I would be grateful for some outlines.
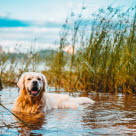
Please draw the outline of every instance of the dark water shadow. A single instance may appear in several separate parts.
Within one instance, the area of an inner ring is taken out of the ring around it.
[[[20,121],[15,117],[14,118],[14,119],[16,123],[16,127],[18,128],[18,132],[21,133],[18,135],[23,136],[29,135],[32,136],[36,134],[31,131],[38,130],[42,129],[43,124],[46,124],[46,113],[40,113],[32,114],[18,113],[14,112],[15,116],[16,115],[22,120],[29,125],[26,125]],[[41,136],[41,134],[37,134],[37,136]]]

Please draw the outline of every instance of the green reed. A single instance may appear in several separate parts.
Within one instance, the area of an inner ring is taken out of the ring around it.
[[[9,53],[0,53],[0,84],[2,86],[1,84],[8,85],[15,85],[19,78],[23,72],[34,71],[36,71],[39,66],[38,63],[39,65],[39,55],[38,51],[37,51],[33,48],[32,47],[30,51],[29,49],[26,53],[13,53],[7,52]]]
[[[109,7],[105,10],[101,9],[98,13],[93,14],[93,18],[84,18],[82,12],[78,15],[73,17],[73,15],[66,20],[66,24],[63,27],[60,40],[60,48],[55,57],[54,55],[55,60],[52,65],[55,67],[55,71],[52,67],[51,69],[54,73],[58,74],[57,78],[57,82],[61,83],[61,87],[63,87],[68,90],[72,90],[76,89],[89,91],[94,90],[94,91],[115,92],[130,92],[128,93],[136,92],[136,8],[130,8],[124,12],[121,12],[121,10],[112,8],[113,7]],[[71,45],[73,50],[77,52],[70,54],[66,53],[65,54],[63,50],[69,45]],[[65,61],[65,63],[61,62]]]

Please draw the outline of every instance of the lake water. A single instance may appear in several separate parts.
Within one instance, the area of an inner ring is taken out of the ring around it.
[[[39,114],[33,115],[21,114],[17,115],[22,119],[31,125],[31,127],[25,126],[21,123],[6,110],[0,106],[0,135],[3,136],[10,135],[17,136],[15,135],[30,136],[67,136],[86,136],[95,135],[99,136],[104,135],[119,135],[123,136],[130,135],[136,135],[136,95],[125,95],[119,94],[115,95],[104,93],[91,93],[87,94],[79,93],[74,93],[69,95],[78,96],[87,96],[96,101],[94,105],[88,105],[80,106],[77,110],[69,109],[58,109],[47,111],[46,114]],[[12,108],[14,101],[18,95],[18,89],[9,87],[10,88],[4,88],[0,93],[1,100],[2,104],[6,106],[9,110]],[[51,88],[52,92],[55,89]]]

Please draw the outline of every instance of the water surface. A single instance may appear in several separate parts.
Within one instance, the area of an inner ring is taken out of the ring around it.
[[[80,106],[77,110],[69,109],[57,109],[48,111],[44,114],[35,114],[31,115],[23,114],[19,114],[18,116],[25,121],[29,123],[32,127],[25,126],[8,112],[8,111],[1,107],[0,108],[0,135],[12,135],[17,136],[15,135],[19,135],[49,136],[70,136],[68,135],[74,136],[105,135],[119,135],[123,136],[128,135],[136,135],[136,95],[127,95],[117,94],[115,95],[103,93],[91,93],[87,94],[79,93],[74,93],[69,95],[78,96],[87,96],[96,101],[94,105],[88,105]],[[0,93],[0,97],[2,104],[6,106],[10,111],[12,107],[15,100],[18,95],[18,88],[4,88]]]

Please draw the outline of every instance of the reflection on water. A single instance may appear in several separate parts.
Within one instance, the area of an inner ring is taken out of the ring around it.
[[[23,114],[15,113],[19,118],[29,124],[27,125],[29,126],[27,126],[19,121],[18,119],[14,118],[15,122],[16,120],[16,125],[20,128],[18,132],[21,133],[22,136],[27,134],[30,135],[30,134],[33,135],[34,133],[30,131],[39,130],[42,128],[43,124],[46,124],[46,118],[45,113],[31,114]]]
[[[9,113],[1,107],[0,108],[1,113],[0,114],[0,133],[3,134],[7,135],[11,135],[11,134],[15,136],[18,135],[26,136],[27,135],[47,136],[62,135],[69,136],[69,135],[73,136],[100,135],[136,135],[136,96],[134,95],[125,95],[119,94],[115,95],[98,93],[92,93],[87,95],[83,94],[75,93],[71,95],[80,96],[87,96],[91,98],[96,101],[96,103],[92,105],[88,105],[80,106],[80,108],[75,110],[71,109],[59,109],[47,111],[46,113],[40,114],[17,114],[18,116],[26,122],[30,124],[30,126],[25,126],[16,119]],[[18,92],[17,88],[5,88],[7,89],[3,89],[0,93],[1,97],[1,101],[7,108],[11,109],[13,105],[13,103],[18,94]],[[9,126],[9,129],[6,127]],[[8,125],[5,127],[3,126]]]

